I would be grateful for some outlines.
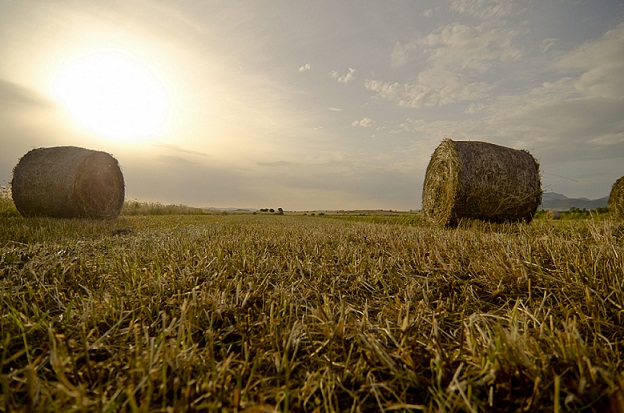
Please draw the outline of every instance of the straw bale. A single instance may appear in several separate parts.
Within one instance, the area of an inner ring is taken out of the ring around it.
[[[426,171],[422,200],[424,213],[436,223],[447,226],[456,226],[462,218],[477,219],[493,222],[522,221],[530,222],[541,202],[542,191],[538,163],[529,152],[478,141],[455,141],[445,138],[434,152]]]
[[[546,213],[547,218],[554,220],[562,219],[561,218],[561,212],[558,210],[548,210]]]
[[[33,149],[23,156],[13,170],[12,195],[16,208],[24,217],[42,216],[68,218],[99,218],[106,219],[118,217],[123,205],[125,192],[123,175],[116,159],[107,153],[73,146],[55,147]]]
[[[613,185],[609,196],[608,205],[609,212],[613,215],[617,217],[624,218],[624,176],[616,181]]]

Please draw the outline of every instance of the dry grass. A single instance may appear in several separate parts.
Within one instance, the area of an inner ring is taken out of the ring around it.
[[[135,216],[106,221],[0,218],[1,409],[5,411],[310,411],[441,411],[445,412],[602,410],[622,399],[624,335],[624,225],[612,220],[553,221],[537,220],[530,225],[470,223],[450,231],[413,222],[409,225],[352,221],[316,217],[231,215],[227,216]]]
[[[480,141],[454,141],[446,138],[434,152],[427,168],[423,189],[423,211],[433,221],[444,226],[456,226],[461,219],[478,219],[493,222],[531,221],[541,201],[541,185],[538,162],[527,152]]]
[[[123,175],[116,160],[108,153],[70,146],[33,149],[22,157],[14,169],[11,189],[16,208],[25,217],[39,216],[73,218],[101,218],[105,219],[116,218],[121,211],[124,201],[125,191]]]

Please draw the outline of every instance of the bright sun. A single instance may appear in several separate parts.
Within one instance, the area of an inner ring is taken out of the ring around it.
[[[102,52],[88,55],[75,60],[63,69],[54,82],[54,94],[69,111],[74,119],[89,131],[108,139],[122,140],[134,140],[148,137],[163,133],[168,121],[171,100],[167,89],[149,69],[128,55],[117,52]]]

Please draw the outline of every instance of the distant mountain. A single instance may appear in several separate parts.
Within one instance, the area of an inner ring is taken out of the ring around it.
[[[568,210],[573,207],[581,209],[585,209],[589,210],[608,206],[608,196],[593,200],[586,198],[569,198],[564,195],[552,192],[544,192],[542,196],[542,203],[539,209],[548,210],[557,210],[561,211]]]

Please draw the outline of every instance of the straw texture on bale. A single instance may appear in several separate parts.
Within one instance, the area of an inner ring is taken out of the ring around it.
[[[70,146],[33,149],[21,158],[13,171],[12,194],[16,208],[25,217],[41,216],[65,218],[97,218],[106,219],[118,217],[123,205],[125,192],[123,175],[116,159],[108,153]]]
[[[530,222],[541,202],[542,191],[539,170],[539,165],[532,155],[526,151],[514,149],[489,143],[476,141],[455,141],[446,138],[435,150],[426,171],[422,200],[424,214],[437,223],[446,226],[456,226],[462,218],[486,220],[491,222],[522,221]]]
[[[608,202],[608,207],[610,213],[617,217],[624,218],[624,176],[616,181],[613,185],[610,194]]]

